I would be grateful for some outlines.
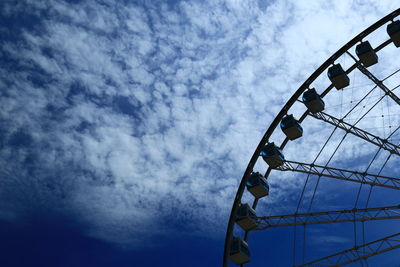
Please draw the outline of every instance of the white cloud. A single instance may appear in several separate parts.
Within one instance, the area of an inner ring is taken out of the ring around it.
[[[33,12],[47,10],[40,33],[23,30],[19,41],[2,44],[3,53],[17,61],[21,70],[2,70],[4,94],[1,100],[0,114],[4,124],[5,140],[9,140],[20,130],[33,137],[29,145],[16,148],[5,147],[1,152],[1,166],[14,167],[15,180],[5,181],[1,189],[8,192],[4,197],[13,199],[17,210],[24,213],[28,204],[44,200],[37,206],[45,207],[59,203],[60,208],[71,209],[89,225],[90,234],[109,240],[136,243],[175,229],[172,225],[184,222],[186,232],[224,232],[227,217],[239,180],[252,153],[264,132],[284,103],[304,80],[331,54],[353,36],[396,7],[392,2],[382,1],[378,4],[362,5],[356,1],[351,5],[346,1],[332,3],[301,1],[273,1],[264,9],[252,1],[237,1],[179,2],[172,8],[165,4],[150,4],[142,8],[133,4],[123,5],[110,2],[106,6],[93,1],[74,5],[54,0],[46,5],[34,0],[28,6]],[[296,143],[302,150],[290,144],[285,152],[289,158],[302,158],[304,150],[326,133],[326,127],[308,118],[307,137]],[[282,190],[270,198],[275,202],[285,197],[285,188],[291,188],[296,181],[287,182],[282,175]],[[35,188],[25,200],[18,202],[18,190],[29,191],[29,187]],[[370,154],[371,150],[366,148],[356,154],[344,151],[345,158]],[[124,109],[114,102],[117,97],[126,98]],[[339,94],[333,91],[332,104],[340,102]],[[312,147],[307,159],[312,160],[318,148]],[[7,16],[11,8],[21,12],[22,7],[8,7],[2,15]],[[26,161],[32,162],[32,172],[27,171]],[[165,223],[160,231],[155,230],[160,224],[160,217]],[[38,86],[32,79],[43,75]],[[53,188],[46,187],[46,178]],[[354,99],[363,94],[355,92]],[[358,142],[347,144],[356,147]]]

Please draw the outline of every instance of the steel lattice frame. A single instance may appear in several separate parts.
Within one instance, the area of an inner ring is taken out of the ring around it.
[[[312,113],[309,115],[317,119],[324,121],[341,129],[356,136],[365,140],[383,149],[400,156],[400,146],[393,144],[386,139],[379,137],[359,128],[333,116],[323,112],[319,112],[314,114]]]
[[[390,188],[400,190],[400,179],[396,178],[366,173],[362,173],[355,171],[336,168],[311,164],[292,161],[285,161],[283,165],[277,168],[277,170],[286,171],[300,172],[314,175],[327,177],[336,179],[377,186]]]
[[[354,247],[334,254],[320,259],[303,264],[298,266],[341,266],[358,261],[363,260],[376,255],[390,251],[395,249],[400,248],[400,233],[392,235],[370,242],[363,245]]]
[[[400,106],[400,99],[388,88],[355,58],[348,50],[373,32],[400,15],[400,9],[397,9],[372,25],[352,39],[329,58],[306,80],[287,102],[275,118],[265,133],[254,152],[244,173],[238,188],[232,207],[227,228],[223,258],[223,267],[228,267],[229,250],[235,223],[235,217],[243,195],[247,178],[251,173],[259,157],[261,151],[279,124],[282,119],[307,88],[341,56],[347,54],[356,62],[346,70],[347,75],[357,69],[372,81],[388,96]],[[384,219],[388,218],[392,219],[400,217],[398,212],[399,206],[388,206],[375,208],[351,210],[332,211],[317,213],[309,213],[264,217],[258,217],[258,225],[257,229],[261,229],[285,225],[312,224],[351,221],[360,221]],[[400,179],[392,177],[385,177],[378,174],[361,173],[356,171],[333,168],[298,162],[286,161],[284,165],[276,169],[283,171],[296,171],[339,179],[379,186],[388,187],[396,190],[400,189]],[[399,234],[396,234],[351,248],[323,258],[307,263],[301,266],[329,266],[333,265],[338,266],[364,259],[400,247]],[[375,145],[381,149],[389,151],[391,155],[399,156],[399,146],[391,143],[386,139],[382,138],[343,121],[323,112],[312,114],[306,110],[298,120],[300,124],[309,114],[316,119],[326,122],[349,133]],[[374,51],[379,51],[391,43],[390,38],[376,47]],[[325,97],[334,86],[330,85],[321,93],[321,97]],[[287,137],[280,146],[283,150],[289,140]],[[267,179],[272,169],[268,168],[264,175]],[[254,199],[252,207],[257,208],[258,199]],[[249,232],[246,232],[244,239],[247,240]],[[271,225],[271,220],[279,223]],[[362,247],[364,253],[358,253]]]
[[[256,217],[258,227],[253,230],[261,230],[273,227],[296,225],[321,224],[326,223],[336,223],[358,221],[366,221],[390,219],[400,219],[400,205],[395,206],[389,206],[373,208],[343,210],[319,212],[302,213],[283,215]]]

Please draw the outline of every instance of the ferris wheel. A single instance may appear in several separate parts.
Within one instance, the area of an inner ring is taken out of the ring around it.
[[[351,40],[325,61],[300,87],[289,99],[275,118],[260,141],[245,171],[236,193],[227,228],[222,266],[259,266],[254,262],[263,262],[262,266],[340,266],[351,264],[358,266],[376,266],[372,259],[378,259],[383,264],[400,264],[400,228],[397,219],[400,219],[400,176],[400,99],[396,90],[400,87],[400,67],[398,54],[400,45],[400,9],[397,9],[370,26]],[[265,255],[271,249],[284,250],[285,258],[281,264],[271,263]],[[265,247],[260,250],[259,239],[265,239]],[[279,237],[273,232],[284,228]]]

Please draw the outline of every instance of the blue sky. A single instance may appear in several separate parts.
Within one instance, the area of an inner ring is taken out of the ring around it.
[[[7,1],[0,3],[0,59],[2,67],[0,71],[0,238],[5,241],[1,244],[0,266],[220,266],[226,225],[236,190],[248,161],[264,132],[287,99],[321,63],[351,38],[398,6],[393,1],[288,1],[62,1]],[[293,228],[254,235],[255,258],[250,266],[261,266],[268,261],[274,266],[286,266]],[[261,214],[288,212],[295,202],[304,179],[288,174],[279,174],[271,181],[273,194],[260,207]],[[304,127],[308,135],[295,144],[289,144],[284,154],[308,163],[315,157],[317,147],[329,134],[327,126],[307,118]],[[344,207],[347,199],[351,203],[356,186],[326,182],[317,200],[318,209]],[[336,161],[338,167],[363,167],[371,156],[375,148],[350,137]],[[351,90],[327,96],[327,107],[338,116],[354,104],[345,102],[359,98],[364,93],[357,89],[372,85],[361,75],[354,74]],[[399,125],[399,112],[393,102],[377,105],[376,116],[385,115],[390,121],[372,118],[359,125],[384,136],[390,135],[390,125]],[[332,252],[352,242],[352,229],[331,236],[329,228],[319,227],[310,239],[310,251],[331,239]],[[386,77],[396,66],[394,46],[379,56],[384,64],[370,68],[381,78]],[[376,205],[394,204],[395,193],[377,190]],[[391,253],[386,259],[388,266],[394,266],[396,254]],[[377,45],[385,34],[371,36],[371,43]],[[389,234],[396,232],[392,223],[382,224]],[[320,161],[326,160],[334,146],[333,141]],[[390,161],[387,175],[394,173],[397,165]],[[348,67],[351,59],[343,57],[339,61]],[[393,86],[399,82],[395,75],[387,84]],[[315,85],[326,86],[326,80],[320,79]],[[371,97],[371,102],[380,96],[377,90]],[[302,109],[300,105],[294,107],[294,114]],[[282,134],[273,136],[278,144]],[[371,238],[379,234],[371,231]],[[267,168],[259,164],[260,171]],[[381,201],[384,195],[389,201]]]

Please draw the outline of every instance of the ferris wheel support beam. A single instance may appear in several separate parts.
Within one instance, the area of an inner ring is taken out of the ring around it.
[[[323,112],[319,112],[314,114],[310,113],[309,115],[317,119],[321,120],[337,127],[362,139],[380,147],[383,149],[400,156],[400,146],[390,143],[387,139],[383,139],[379,137],[357,127],[345,122],[342,120],[330,115]]]
[[[283,215],[266,216],[262,217],[257,217],[257,228],[253,230],[261,230],[273,227],[277,227],[299,225],[317,224],[334,223],[341,223],[345,222],[382,220],[391,219],[400,219],[400,205],[395,206],[390,206],[371,208],[329,211],[321,212],[302,213]]]
[[[366,259],[373,256],[399,248],[400,248],[400,233],[397,233],[362,245],[351,248],[329,256],[306,263],[298,266],[298,267],[309,266],[342,266],[351,263]]]
[[[377,52],[379,51],[388,45],[393,41],[389,38],[390,39],[388,39],[384,42],[375,48],[374,51]]]
[[[322,176],[342,180],[349,181],[376,186],[384,187],[389,188],[400,190],[400,179],[398,178],[389,177],[366,173],[362,173],[357,171],[335,168],[330,167],[298,162],[292,161],[285,161],[284,164],[274,169],[284,171],[290,171],[310,174],[313,175]]]
[[[400,98],[395,94],[380,80],[375,76],[363,65],[359,63],[357,66],[358,69],[371,80],[381,89],[385,92],[384,93],[394,100],[399,106],[400,104]],[[347,51],[346,53],[349,55],[357,62],[357,60],[352,54]]]

